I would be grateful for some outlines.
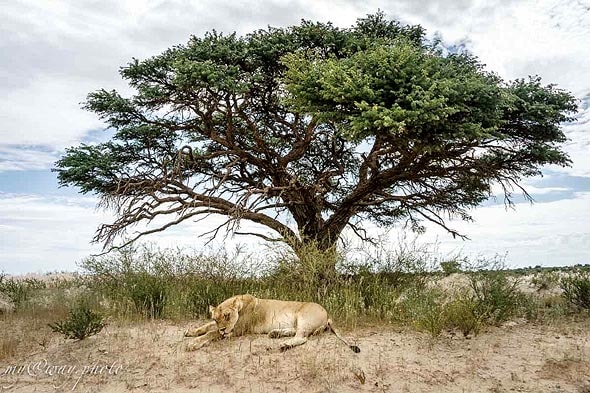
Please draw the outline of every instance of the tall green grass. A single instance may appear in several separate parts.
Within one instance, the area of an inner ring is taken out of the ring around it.
[[[380,254],[361,263],[350,263],[343,254],[335,250],[322,251],[312,246],[299,253],[302,257],[298,258],[281,249],[269,254],[270,258],[257,260],[254,256],[244,254],[239,250],[233,252],[221,251],[212,254],[186,253],[179,250],[161,250],[149,245],[125,248],[104,256],[88,258],[81,263],[89,288],[103,298],[103,303],[108,303],[112,313],[120,315],[140,315],[152,318],[182,318],[207,317],[208,305],[215,305],[234,295],[248,293],[260,297],[288,300],[311,301],[323,304],[334,317],[352,325],[362,316],[377,321],[398,321],[399,310],[398,299],[401,293],[409,287],[423,285],[427,272],[424,268],[425,262],[417,257],[410,261],[406,255]]]
[[[127,248],[104,256],[88,258],[82,264],[91,290],[100,295],[112,314],[175,319],[208,318],[208,305],[216,305],[234,295],[247,293],[264,298],[318,302],[324,306],[339,324],[354,326],[364,323],[392,323],[412,326],[436,336],[447,330],[458,330],[465,335],[477,334],[484,325],[498,325],[516,316],[533,318],[536,314],[533,308],[541,306],[518,290],[518,279],[504,269],[500,260],[477,260],[470,264],[466,259],[455,256],[447,261],[436,259],[424,247],[402,244],[396,248],[376,248],[352,255],[334,249],[322,251],[312,244],[295,256],[281,248],[272,250],[263,260],[240,251],[219,251],[205,255],[200,253],[187,253],[180,250],[161,250],[148,245]],[[456,294],[429,284],[448,275],[448,265],[461,270],[468,276],[468,284]]]
[[[149,244],[128,247],[105,255],[87,258],[81,263],[82,273],[78,278],[52,283],[0,277],[0,289],[18,304],[18,312],[30,311],[66,314],[81,303],[102,315],[118,318],[166,318],[181,320],[209,317],[208,308],[234,295],[247,293],[263,298],[317,302],[323,305],[338,324],[353,327],[364,324],[382,323],[409,326],[436,336],[446,331],[459,331],[465,335],[476,334],[487,325],[499,325],[512,318],[523,317],[528,319],[553,318],[585,308],[588,297],[588,278],[580,275],[580,280],[561,281],[565,297],[560,301],[549,301],[519,292],[519,276],[506,269],[498,259],[469,261],[459,256],[441,259],[428,247],[409,242],[400,242],[393,248],[377,246],[359,250],[320,250],[312,244],[299,252],[299,257],[280,247],[267,250],[263,256],[247,254],[241,249],[216,251],[204,253],[177,249],[161,249]],[[458,270],[467,277],[462,288],[450,289],[437,284],[438,280],[451,279]],[[577,308],[568,309],[564,304],[576,304]]]

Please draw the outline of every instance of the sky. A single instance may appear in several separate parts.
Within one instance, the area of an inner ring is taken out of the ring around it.
[[[298,25],[301,19],[329,21],[340,27],[350,27],[358,17],[381,10],[389,17],[405,23],[423,25],[429,37],[440,36],[446,46],[461,46],[475,54],[486,67],[508,80],[538,74],[547,83],[553,83],[572,92],[579,100],[580,109],[575,122],[563,126],[568,139],[565,148],[573,162],[571,168],[545,167],[543,177],[528,179],[523,183],[536,202],[532,205],[521,199],[513,209],[506,209],[501,199],[488,201],[472,211],[474,223],[451,221],[451,226],[471,238],[466,241],[456,239],[439,228],[430,226],[416,241],[447,255],[457,253],[474,258],[503,258],[508,266],[560,266],[590,263],[590,75],[590,0],[452,0],[444,3],[431,0],[363,1],[344,0],[332,1],[303,0],[295,1],[261,0],[257,2],[212,0],[13,0],[0,4],[0,272],[15,273],[75,270],[82,259],[102,249],[90,242],[96,228],[112,219],[111,213],[96,209],[97,199],[92,195],[82,195],[72,188],[59,188],[51,168],[67,147],[107,140],[111,134],[94,114],[80,109],[87,94],[100,88],[115,89],[125,95],[131,92],[117,72],[133,58],[141,59],[157,54],[174,45],[186,43],[191,35],[201,35],[210,30],[243,34],[262,27]],[[147,239],[158,245],[201,249],[205,241],[197,235],[212,228],[218,219],[201,222],[189,222]],[[264,250],[257,240],[238,237],[214,241],[213,246],[245,244],[250,248]],[[399,228],[393,228],[382,236],[392,244],[400,240]],[[369,230],[376,234],[380,231],[367,224]]]

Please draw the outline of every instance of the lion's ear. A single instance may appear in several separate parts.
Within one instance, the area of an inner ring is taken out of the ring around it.
[[[213,317],[216,309],[216,307],[210,305],[209,307],[209,311],[212,317]]]
[[[233,303],[233,307],[235,310],[239,312],[243,307],[243,302],[241,298],[239,297],[235,299]]]

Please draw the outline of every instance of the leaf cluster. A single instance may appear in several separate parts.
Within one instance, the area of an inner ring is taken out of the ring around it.
[[[70,311],[67,318],[65,320],[56,322],[48,325],[53,331],[63,334],[68,339],[82,340],[98,333],[103,329],[106,324],[101,316],[89,308],[84,306],[80,306]]]

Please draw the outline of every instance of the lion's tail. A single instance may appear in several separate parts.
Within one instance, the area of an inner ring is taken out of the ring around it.
[[[360,348],[358,346],[349,344],[345,339],[341,337],[339,333],[337,332],[333,326],[333,323],[331,319],[328,319],[327,324],[327,330],[330,330],[336,337],[350,348],[353,352],[358,353],[360,352]]]

